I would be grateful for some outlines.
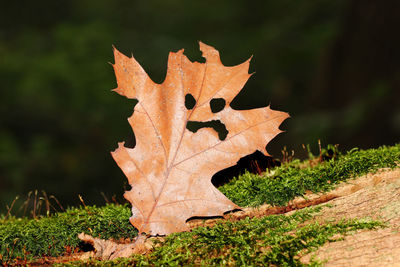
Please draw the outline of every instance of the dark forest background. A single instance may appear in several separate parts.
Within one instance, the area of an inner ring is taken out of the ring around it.
[[[111,92],[116,86],[113,70],[109,62],[113,62],[112,44],[128,56],[132,53],[156,82],[162,82],[165,76],[168,52],[183,48],[191,60],[202,60],[198,45],[200,40],[219,49],[224,65],[237,65],[253,55],[250,72],[256,71],[232,106],[238,108],[260,107],[271,103],[272,108],[289,112],[292,117],[280,127],[286,131],[271,142],[267,148],[273,156],[280,157],[284,145],[298,157],[305,156],[301,144],[309,144],[316,152],[318,138],[324,144],[339,144],[342,151],[354,147],[366,148],[399,142],[400,130],[400,0],[377,1],[371,0],[320,0],[310,1],[268,0],[252,1],[212,0],[194,1],[162,0],[141,1],[127,0],[82,0],[6,1],[1,4],[0,21],[0,212],[19,194],[23,199],[29,191],[37,189],[55,195],[64,206],[79,204],[78,194],[82,195],[87,204],[104,204],[100,191],[109,197],[115,195],[120,198],[126,185],[126,179],[109,154],[117,147],[117,142],[132,138],[131,130],[126,120],[132,113],[134,102]]]

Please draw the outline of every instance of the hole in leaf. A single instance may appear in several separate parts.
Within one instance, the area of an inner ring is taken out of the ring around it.
[[[187,94],[185,97],[185,106],[188,110],[193,109],[194,105],[195,107],[196,102],[195,98],[190,94]]]
[[[213,121],[202,122],[196,121],[188,121],[187,126],[186,128],[194,133],[198,131],[199,129],[208,127],[209,128],[213,128],[218,134],[219,138],[222,142],[223,139],[224,141],[227,136],[228,132],[225,126],[221,121],[217,120],[213,120]]]
[[[215,113],[219,112],[223,110],[226,104],[226,101],[222,98],[213,98],[210,102],[210,107],[212,112]]]

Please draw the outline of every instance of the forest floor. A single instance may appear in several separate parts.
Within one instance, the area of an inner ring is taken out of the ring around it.
[[[278,214],[289,215],[300,209],[311,206],[322,205],[322,210],[301,225],[303,227],[309,224],[317,222],[321,224],[337,222],[346,219],[362,218],[383,221],[387,227],[376,230],[359,230],[339,241],[329,242],[312,252],[300,257],[300,261],[305,264],[309,264],[311,259],[316,260],[326,266],[400,266],[400,169],[391,170],[383,169],[375,173],[371,173],[343,183],[335,189],[327,193],[321,194],[308,194],[304,197],[298,197],[284,207],[274,207],[268,204],[255,208],[246,208],[241,211],[228,214],[222,219],[200,220],[192,220],[187,223],[192,228],[201,227],[212,227],[218,222],[222,220],[236,221],[248,217],[252,218]],[[54,262],[57,262],[82,258],[83,254],[79,253],[68,257],[54,258]]]
[[[400,266],[400,145],[368,150],[354,150],[326,162],[318,162],[318,158],[302,162],[296,161],[274,169],[262,175],[246,173],[219,188],[226,196],[245,208],[225,214],[222,218],[188,220],[191,231],[163,237],[148,237],[143,251],[128,258],[113,258],[102,245],[84,246],[77,237],[80,232],[96,237],[96,241],[107,240],[111,246],[131,244],[138,232],[129,225],[130,208],[126,205],[109,204],[103,207],[87,206],[72,209],[53,215],[30,219],[13,217],[0,219],[0,264],[7,266],[21,265],[36,266],[52,265],[73,266],[188,265],[213,265],[217,266],[236,265],[275,266]],[[48,243],[51,236],[53,243]]]
[[[235,220],[247,217],[260,217],[275,214],[284,214],[289,215],[302,208],[324,204],[322,210],[303,224],[318,222],[320,224],[336,222],[346,219],[364,218],[383,221],[388,227],[374,231],[368,230],[361,230],[341,241],[327,243],[315,251],[300,258],[301,262],[310,264],[310,259],[313,258],[325,263],[324,266],[400,266],[400,169],[383,169],[375,173],[367,174],[350,181],[344,182],[335,189],[327,193],[319,194],[307,194],[303,197],[297,197],[285,207],[273,207],[267,204],[256,208],[246,208],[242,211],[224,216],[229,220]],[[190,221],[191,227],[204,226],[212,226],[216,220],[200,221]]]

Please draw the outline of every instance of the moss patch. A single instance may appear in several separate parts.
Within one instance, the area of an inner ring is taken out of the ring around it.
[[[130,208],[126,205],[107,205],[103,207],[90,206],[70,209],[65,212],[56,214],[50,217],[44,217],[37,219],[13,218],[1,221],[0,228],[0,262],[8,262],[14,259],[30,259],[35,256],[58,256],[63,254],[69,247],[72,251],[79,246],[80,242],[77,235],[82,232],[106,239],[132,238],[136,236],[137,232],[135,228],[130,224],[129,219],[131,215]]]
[[[266,266],[270,265],[285,266],[300,266],[304,265],[299,261],[299,255],[305,254],[314,250],[329,241],[341,240],[346,235],[360,229],[374,229],[383,227],[382,222],[358,220],[343,220],[337,223],[321,225],[317,223],[303,224],[319,211],[320,207],[298,211],[289,216],[281,215],[273,215],[261,218],[247,218],[237,222],[222,221],[211,227],[199,227],[190,232],[173,234],[165,238],[165,242],[159,247],[155,248],[153,252],[144,256],[136,254],[133,258],[99,262],[94,260],[80,264],[83,265],[105,265],[170,266],[190,266],[194,265],[207,266],[224,266],[228,265],[249,266]],[[319,265],[318,261],[312,261],[309,265]],[[80,265],[75,262],[71,265]]]
[[[132,261],[145,263],[158,259],[159,264],[169,261],[179,264],[184,263],[224,264],[249,262],[258,263],[259,256],[266,262],[280,264],[298,264],[296,258],[298,254],[327,242],[332,234],[338,233],[344,234],[352,230],[379,226],[379,222],[365,222],[355,220],[323,225],[314,224],[299,227],[312,212],[308,210],[292,216],[270,216],[259,219],[247,219],[237,222],[222,222],[211,228],[198,228],[189,233],[182,233],[167,237],[165,244],[146,257],[137,257]],[[328,191],[342,181],[384,168],[393,168],[398,167],[400,156],[400,144],[390,147],[381,147],[377,149],[361,150],[354,149],[336,158],[311,167],[304,167],[307,163],[296,160],[277,168],[262,176],[247,173],[218,188],[238,205],[252,207],[264,204],[283,205],[298,196],[303,196],[307,189],[316,192]],[[80,242],[77,237],[77,233],[84,232],[93,236],[107,239],[134,238],[138,232],[128,223],[131,212],[127,205],[107,205],[103,207],[90,206],[70,209],[65,212],[37,219],[17,218],[0,219],[0,262],[11,263],[18,259],[27,259],[44,256],[58,256],[78,248]],[[215,255],[208,259],[208,253]]]
[[[312,167],[304,167],[306,163],[296,160],[275,169],[263,176],[252,174],[248,172],[243,175],[220,187],[219,190],[235,203],[242,207],[251,206],[253,207],[268,203],[268,204],[281,206],[285,205],[291,200],[298,196],[303,196],[308,189],[315,193],[329,191],[339,183],[353,177],[361,176],[367,173],[373,173],[382,168],[396,168],[400,162],[400,144],[390,147],[383,146],[377,149],[362,150],[354,149],[339,157]]]

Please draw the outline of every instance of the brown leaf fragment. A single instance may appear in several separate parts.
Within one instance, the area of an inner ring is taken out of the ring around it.
[[[95,238],[89,235],[82,233],[78,234],[78,238],[84,242],[91,244],[94,248],[94,252],[87,252],[81,256],[81,259],[87,259],[91,257],[103,260],[111,260],[122,257],[129,257],[134,254],[144,254],[152,248],[152,245],[145,241],[148,239],[140,234],[134,243],[123,244],[119,244],[111,240],[106,240],[98,238]]]
[[[140,231],[153,235],[162,235],[189,230],[185,220],[195,216],[221,216],[224,212],[240,208],[212,186],[211,179],[216,172],[236,164],[239,159],[258,150],[268,155],[265,149],[267,143],[281,132],[278,127],[288,117],[288,113],[272,110],[268,107],[245,110],[233,110],[229,104],[240,91],[250,76],[248,72],[249,60],[237,66],[227,67],[222,64],[217,50],[200,42],[200,49],[206,59],[206,63],[192,62],[183,54],[183,50],[169,54],[167,76],[162,84],[154,83],[139,64],[133,57],[129,58],[114,49],[115,61],[114,68],[118,85],[116,92],[129,98],[134,98],[138,100],[133,114],[128,120],[135,134],[136,145],[133,149],[125,147],[123,141],[111,155],[127,177],[132,189],[123,195],[132,205],[132,216],[129,221]],[[224,140],[220,140],[217,132],[212,128],[202,128],[194,133],[187,129],[187,124],[194,121],[199,122],[219,121],[226,127],[228,134]],[[220,111],[213,113],[210,107],[210,100],[221,98],[225,100],[225,107]],[[195,104],[190,110],[185,107],[185,97],[189,94],[194,98]]]

